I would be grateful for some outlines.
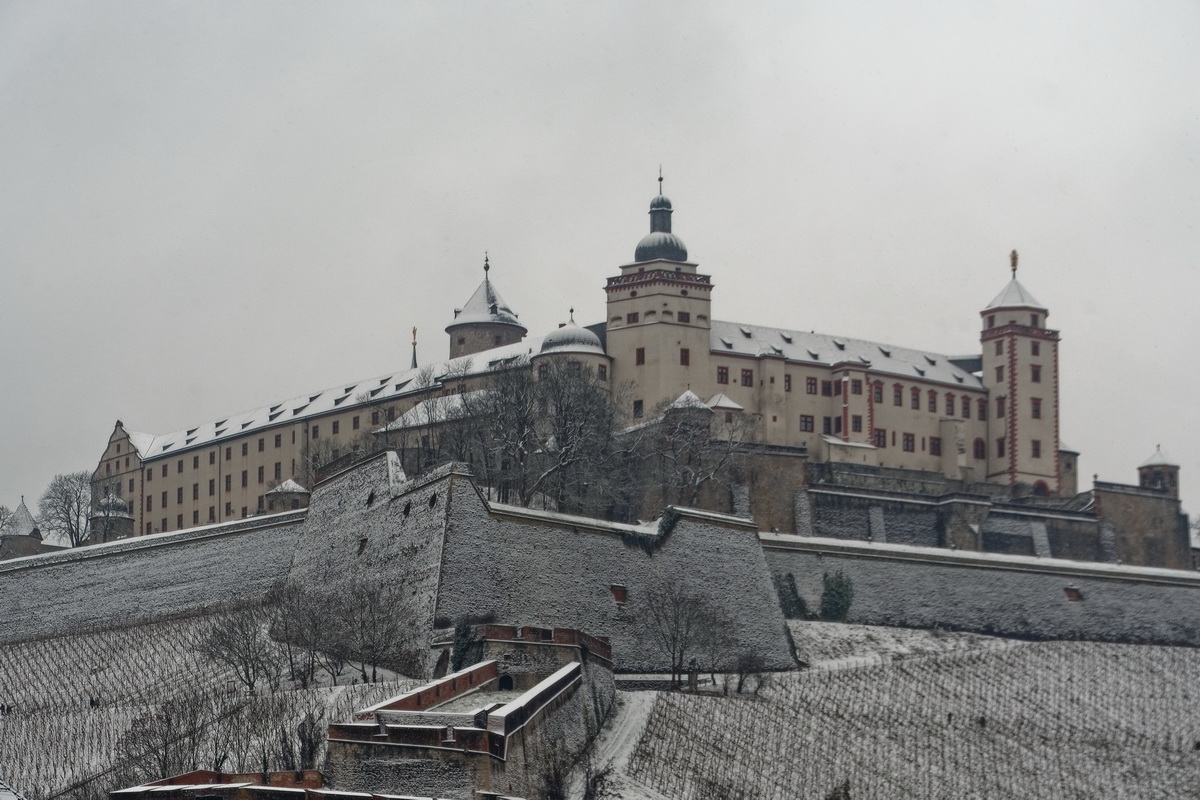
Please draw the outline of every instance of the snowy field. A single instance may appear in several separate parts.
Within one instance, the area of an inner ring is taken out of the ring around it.
[[[216,668],[196,652],[194,642],[212,621],[208,618],[171,621],[0,647],[0,778],[30,800],[43,800],[50,797],[97,798],[139,776],[139,770],[123,762],[133,749],[154,746],[154,735],[130,736],[131,727],[174,704],[187,718],[205,720],[201,731],[180,730],[205,768],[220,762],[226,770],[260,769],[265,747],[276,748],[281,725],[292,731],[307,713],[324,723],[350,718],[355,709],[407,690],[414,682],[389,674],[387,682],[295,689],[285,683],[273,692],[263,686],[253,698],[223,669]],[[180,749],[160,748],[165,752],[143,753],[141,764],[167,763]],[[169,731],[159,731],[159,739],[169,738]],[[348,669],[343,680],[354,680]]]
[[[826,798],[847,782],[853,800],[920,798],[1012,800],[1042,797],[1200,798],[1200,649],[1073,642],[1015,642],[968,635],[801,622],[793,628],[798,645],[818,668],[774,677],[758,697],[720,697],[659,693],[651,706],[641,699],[642,719],[624,725],[642,731],[615,763],[625,775],[633,798]]]

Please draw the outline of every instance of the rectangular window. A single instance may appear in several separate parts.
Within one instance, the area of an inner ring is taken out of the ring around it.
[[[681,366],[690,366],[690,350],[687,348],[681,348],[679,353],[680,363]]]
[[[645,365],[645,347],[640,347],[635,349],[635,365]]]
[[[225,447],[225,460],[230,461],[232,457],[232,447]]]
[[[265,449],[265,437],[260,437],[257,442],[257,446],[258,452],[263,452]]]
[[[901,385],[895,385],[893,389],[893,406],[903,406],[903,390]]]
[[[929,451],[932,456],[941,456],[941,439],[938,437],[929,437]]]
[[[215,522],[216,517],[215,516],[215,507],[210,505],[208,512],[208,522]]]
[[[134,479],[130,478],[129,481],[128,490],[131,495],[134,491],[134,487],[135,485]]]
[[[177,516],[177,528],[182,529],[184,525],[183,517],[182,513]]]
[[[800,430],[803,432],[814,432],[814,417],[810,415],[800,415]]]
[[[153,533],[152,524],[151,522],[147,522],[146,525],[146,534],[150,534]]]
[[[208,484],[208,496],[215,496],[215,479],[209,479]]]
[[[1031,398],[1031,416],[1035,419],[1041,419],[1042,415],[1042,402],[1040,398]]]
[[[274,467],[274,479],[278,481],[282,478],[281,462],[275,462]]]
[[[997,418],[1003,418],[1005,414],[1005,397],[997,397],[996,400],[996,414]]]
[[[683,323],[690,323],[690,312],[680,311],[677,315],[678,322]]]
[[[163,464],[161,470],[162,468],[162,476],[167,478],[168,474],[168,466],[167,464]]]
[[[232,475],[228,473],[225,477],[225,491],[230,492],[232,488]]]
[[[945,413],[949,416],[953,416],[955,409],[955,396],[949,393],[945,395]]]
[[[352,419],[352,430],[360,430],[360,417],[355,415]],[[603,365],[600,366],[603,368]]]
[[[216,462],[216,456],[217,454],[215,450],[214,451],[210,451],[209,456],[209,464],[213,466]]]
[[[319,425],[312,425],[311,430],[311,439],[318,439],[320,434]]]
[[[915,410],[919,410],[921,405],[920,389],[915,387],[911,388],[911,408]]]
[[[228,517],[232,515],[232,506],[231,502],[226,502],[224,512],[225,516]]]
[[[194,510],[192,516],[192,524],[195,525],[199,524],[199,514],[200,514],[199,510]]]
[[[241,446],[241,454],[243,457],[248,456],[249,450],[249,446],[248,442],[243,442]]]
[[[880,383],[875,383],[872,388],[872,401],[875,403],[883,403],[883,385]]]
[[[184,503],[184,491],[183,487],[177,487],[177,505]]]
[[[745,387],[751,387],[754,385],[753,374],[753,370],[749,369],[743,369],[741,372],[741,385]]]
[[[639,312],[631,312],[626,315],[626,324],[633,324],[639,321]]]
[[[377,411],[372,411],[371,417],[372,425],[377,425],[380,421],[380,413]]]
[[[823,433],[826,435],[831,435],[833,431],[833,422],[831,417],[827,416],[823,418]]]
[[[248,470],[243,470],[241,474],[241,487],[248,487]]]
[[[987,328],[995,328],[995,316],[996,315],[992,314],[987,317]]]
[[[1003,458],[1005,455],[1005,442],[1004,438],[1000,438],[996,440],[996,453],[998,458]]]
[[[826,381],[822,380],[821,383],[821,396],[833,396],[833,385],[831,381]]]
[[[978,415],[979,420],[987,420],[987,400],[980,398],[977,403]]]
[[[717,377],[716,379],[718,384],[729,384],[729,371],[727,367],[719,366],[717,369]]]
[[[930,391],[928,395],[928,410],[933,413],[937,412],[938,405],[937,400],[937,393],[934,391]]]
[[[280,448],[282,444],[282,434],[275,434],[274,439],[274,448]]]
[[[851,394],[856,395],[862,395],[863,391],[863,384],[862,380],[857,379],[853,379],[851,382]]]
[[[1040,365],[1031,365],[1031,381],[1037,383],[1041,382],[1041,369]]]
[[[1002,355],[1003,351],[1003,341],[998,339],[995,343],[995,355]]]
[[[146,495],[146,511],[148,512],[153,510],[152,499],[152,495]]]
[[[161,521],[161,532],[165,532],[169,530],[168,519],[164,517]]]
[[[199,465],[199,455],[195,455],[193,458],[192,469],[198,469]]]
[[[181,474],[184,469],[184,459],[179,459],[177,463],[177,474]]]
[[[963,396],[961,403],[962,415],[964,419],[969,419],[971,415],[971,402],[969,397]]]
[[[153,468],[147,468],[146,473],[146,482],[152,481],[153,477]]]
[[[1031,440],[1031,456],[1034,458],[1041,458],[1041,440]]]
[[[265,466],[259,466],[257,470],[257,479],[260,484],[264,483],[265,477]]]
[[[792,389],[792,378],[790,374],[784,374],[784,386],[785,392],[790,392]]]
[[[332,421],[332,435],[338,435],[340,431],[340,421]]]
[[[241,516],[244,520],[248,515],[248,508],[244,506],[243,506],[241,510]]]
[[[1031,355],[1036,356],[1040,356],[1040,343],[1036,341],[1031,341]]]
[[[887,433],[885,429],[877,428],[874,432],[874,445],[878,448],[885,448],[887,445]]]
[[[607,365],[603,364],[599,364],[597,367],[597,376],[598,380],[603,381],[607,381]]]
[[[818,380],[814,377],[806,377],[806,394],[817,394],[818,388]]]
[[[1039,327],[1040,321],[1040,316],[1036,314],[1031,314],[1030,319],[1030,325],[1033,327]]]
[[[851,420],[851,428],[852,432],[861,432],[863,428],[863,420],[861,415],[852,415]]]
[[[636,418],[641,418],[643,415],[644,408],[642,400],[634,400],[633,403],[633,416]]]
[[[914,434],[908,433],[904,433],[902,439],[902,449],[906,452],[915,452],[915,438]]]

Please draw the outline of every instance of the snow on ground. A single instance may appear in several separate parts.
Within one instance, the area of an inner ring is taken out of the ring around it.
[[[1017,643],[1013,640],[963,632],[953,632],[936,629],[915,629],[796,620],[789,620],[788,623],[799,657],[813,668],[834,668],[842,666],[859,666],[901,659],[912,656],[1011,647]]]
[[[591,747],[593,769],[611,768],[611,785],[617,796],[624,800],[671,800],[650,787],[630,776],[628,772],[629,759],[638,743],[657,700],[659,692],[629,692],[619,691],[616,695],[616,703],[604,727]],[[582,775],[578,771],[573,777],[573,785],[569,796],[575,800],[583,796]]]

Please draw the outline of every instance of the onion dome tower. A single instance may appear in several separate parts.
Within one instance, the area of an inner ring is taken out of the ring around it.
[[[463,307],[455,310],[454,320],[445,329],[450,338],[450,358],[456,358],[519,342],[529,332],[518,320],[518,316],[502,298],[489,278],[490,264],[485,253],[484,280]]]
[[[1010,255],[1011,281],[981,312],[982,381],[988,392],[988,439],[974,448],[975,453],[986,455],[984,475],[988,480],[1008,482],[1015,491],[1030,491],[1038,495],[1059,494],[1071,487],[1062,481],[1059,434],[1059,400],[1058,396],[1059,332],[1046,327],[1048,312],[1016,278],[1018,255],[1014,249]]]

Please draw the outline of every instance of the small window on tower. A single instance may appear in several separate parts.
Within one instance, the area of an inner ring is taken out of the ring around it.
[[[1040,356],[1040,343],[1036,341],[1031,341],[1031,355],[1036,356]]]
[[[1004,366],[997,366],[995,369],[995,378],[996,382],[1002,382],[1004,379]]]
[[[995,355],[1002,355],[1003,351],[1003,341],[998,339],[995,343]]]
[[[1038,327],[1040,324],[1040,317],[1036,314],[1032,314],[1031,317],[1031,323],[1030,323],[1032,327]]]
[[[1036,383],[1041,382],[1041,369],[1040,365],[1031,365],[1031,381]]]
[[[639,321],[639,312],[631,312],[626,315],[626,324],[633,324]]]
[[[644,406],[642,400],[634,400],[633,403],[633,416],[636,418],[640,418],[643,416]]]
[[[601,364],[597,366],[597,378],[601,381],[607,381],[607,365]]]
[[[852,432],[861,432],[863,428],[863,421],[861,415],[853,415],[851,418],[851,428]]]
[[[855,379],[851,381],[851,394],[856,395],[863,395],[863,384],[862,380]]]
[[[640,347],[635,349],[635,365],[645,365],[645,347]]]
[[[690,313],[682,311],[677,313],[677,318],[678,322],[683,323],[690,323]]]
[[[687,348],[680,348],[680,366],[690,366],[690,350]]]

